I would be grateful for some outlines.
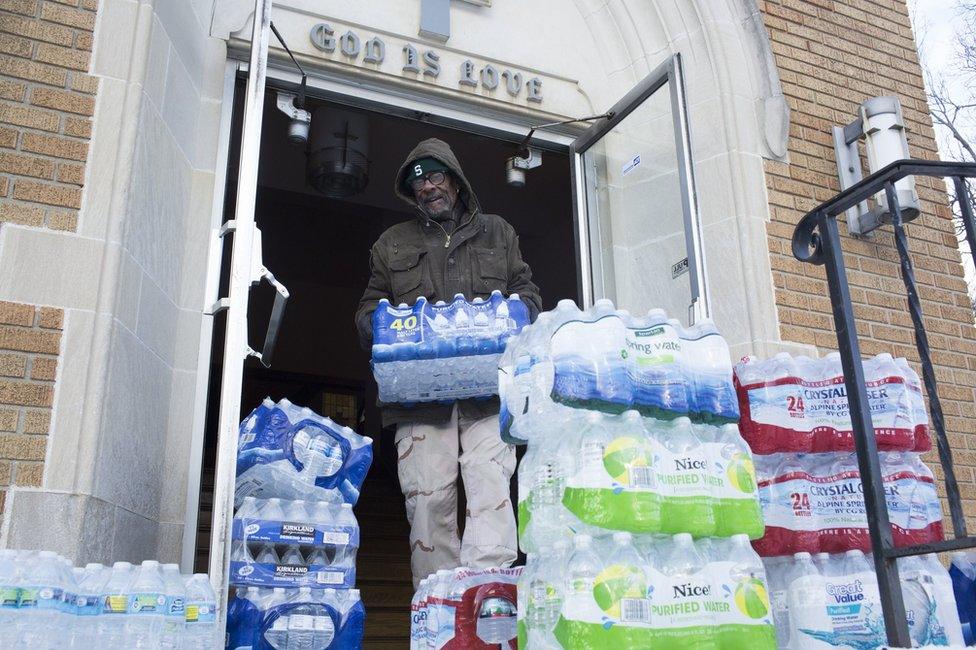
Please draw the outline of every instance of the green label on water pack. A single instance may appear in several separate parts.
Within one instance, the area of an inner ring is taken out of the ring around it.
[[[17,607],[20,599],[20,588],[8,586],[6,587],[0,587],[0,607]]]
[[[164,594],[154,593],[144,593],[130,595],[128,601],[128,614],[145,615],[165,613],[165,609],[166,599]]]

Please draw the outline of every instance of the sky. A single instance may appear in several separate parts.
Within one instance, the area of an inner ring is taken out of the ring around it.
[[[950,94],[964,98],[972,96],[972,90],[964,85],[968,82],[954,73],[953,61],[957,39],[956,30],[959,24],[955,19],[959,5],[963,2],[974,4],[976,0],[909,0],[908,4],[913,20],[916,37],[919,42],[919,53],[923,66],[934,76],[945,80],[949,85]],[[962,250],[962,261],[971,298],[976,295],[976,269],[966,246]],[[939,140],[941,157],[949,161],[950,155],[943,145],[947,138],[946,133],[936,126],[936,133]],[[975,132],[976,127],[971,125]]]

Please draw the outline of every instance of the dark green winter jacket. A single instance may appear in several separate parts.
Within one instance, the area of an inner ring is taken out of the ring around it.
[[[542,307],[538,288],[531,280],[531,270],[521,257],[517,235],[511,225],[499,216],[481,212],[480,204],[450,147],[439,139],[428,139],[418,144],[410,153],[398,171],[395,181],[395,194],[415,208],[417,215],[415,219],[392,226],[381,235],[371,249],[371,276],[356,313],[356,323],[363,346],[368,349],[372,340],[372,315],[380,299],[387,298],[394,304],[412,304],[422,295],[432,302],[439,300],[450,301],[456,293],[462,293],[469,301],[476,297],[487,298],[494,289],[506,294],[518,293],[534,318]],[[466,208],[454,231],[448,235],[440,224],[428,218],[417,206],[413,195],[406,192],[403,185],[407,166],[415,160],[428,156],[438,159],[452,171],[459,186],[459,199]],[[452,406],[431,404],[409,408],[390,404],[381,404],[384,426],[405,422],[440,423],[449,419]],[[488,400],[465,400],[460,403],[461,414],[470,417],[483,417],[499,412],[496,398]],[[441,252],[442,265],[435,263],[431,251]]]

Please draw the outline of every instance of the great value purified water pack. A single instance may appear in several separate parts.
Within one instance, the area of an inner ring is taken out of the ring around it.
[[[565,540],[530,556],[518,584],[520,648],[690,648],[752,650],[774,647],[774,634],[764,568],[745,535],[736,535],[729,539],[706,539],[695,541],[686,532],[673,536],[634,536],[623,531],[601,539],[583,535],[575,536],[572,547]]]
[[[277,403],[267,399],[241,423],[229,579],[238,590],[228,609],[227,648],[290,650],[297,647],[319,650],[354,650],[361,647],[365,610],[355,587],[359,526],[352,509],[372,460],[371,439],[284,399]]]
[[[240,508],[245,497],[296,499],[356,503],[360,488],[372,461],[372,440],[315,413],[311,409],[296,406],[286,399],[274,403],[268,397],[241,423],[238,449],[235,500],[235,508]]]
[[[476,569],[460,568],[439,571],[422,580],[411,602],[410,650],[516,650],[516,582],[523,571],[522,567]]]
[[[804,552],[791,556],[764,559],[769,581],[778,646],[798,650],[817,650],[830,648],[873,649],[887,645],[879,592],[871,558],[856,549],[842,554],[821,553],[814,555]],[[963,639],[950,576],[934,554],[899,558],[898,567],[911,638],[914,646],[962,646]]]
[[[0,550],[0,648],[28,648],[42,650],[60,650],[64,648],[182,648],[188,650],[211,650],[218,646],[219,636],[216,627],[216,597],[207,574],[181,575],[177,565],[148,561],[135,566],[127,562],[116,562],[111,568],[93,563],[81,568],[52,552]]]
[[[543,430],[535,433],[519,468],[519,539],[523,550],[532,551],[582,532],[598,535],[617,530],[639,533],[692,533],[695,537],[714,536],[726,537],[742,532],[755,539],[764,533],[752,455],[734,425],[693,424],[686,416],[668,422],[643,417],[635,409],[616,416],[592,411],[562,409]]]
[[[572,301],[562,300],[553,311],[543,314],[507,347],[499,365],[499,393],[502,399],[501,427],[503,436],[510,442],[525,442],[549,417],[555,405],[613,413],[635,410],[644,416],[667,420],[686,415],[695,421],[719,424],[738,421],[739,411],[732,380],[728,346],[711,321],[705,320],[687,329],[658,309],[640,317],[615,309],[609,300],[600,300],[591,308],[581,312]]]
[[[393,306],[385,299],[380,301],[372,317],[373,332],[372,365],[381,401],[388,403],[407,403],[455,400],[465,398],[486,397],[497,393],[497,371],[498,359],[508,340],[529,323],[529,310],[516,293],[505,299],[499,291],[493,291],[488,300],[477,298],[470,302],[458,293],[450,303],[441,301],[431,304],[422,296],[411,306],[404,304]]]
[[[361,647],[365,616],[365,611],[357,589],[316,589],[306,586],[295,590],[280,588],[261,588],[252,586],[238,589],[228,605],[227,624],[227,649],[232,650],[290,650],[294,648],[314,650],[356,650]]]
[[[862,484],[855,453],[842,452],[829,454],[774,454],[755,457],[759,487],[759,495],[766,525],[765,535],[753,544],[762,556],[789,555],[800,551],[837,553],[856,548],[867,553],[871,547]],[[886,498],[895,546],[908,546],[938,541],[943,538],[942,513],[933,475],[915,452],[881,452],[880,457]]]
[[[839,354],[832,353],[819,360],[783,353],[765,361],[747,357],[734,368],[742,418],[740,424],[743,435],[756,454],[765,454],[779,451],[804,452],[854,451],[854,439],[843,371]],[[863,362],[868,400],[878,448],[883,451],[927,451],[932,447],[928,431],[928,419],[919,377],[904,358],[895,359],[889,354],[880,354]]]

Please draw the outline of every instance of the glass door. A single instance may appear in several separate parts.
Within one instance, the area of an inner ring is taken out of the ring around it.
[[[651,73],[612,108],[608,119],[589,128],[571,146],[577,237],[583,269],[581,292],[587,304],[599,298],[610,298],[618,308],[640,315],[652,308],[664,308],[669,316],[689,325],[708,316],[708,297],[681,73],[680,55],[675,55]]]

